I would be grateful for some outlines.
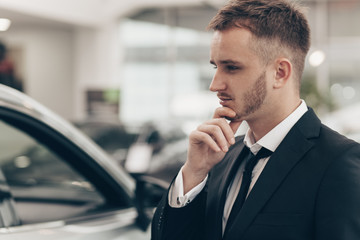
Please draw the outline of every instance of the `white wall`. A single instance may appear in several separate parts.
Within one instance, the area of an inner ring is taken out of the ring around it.
[[[86,118],[86,91],[90,89],[103,89],[114,88],[119,89],[121,82],[120,74],[122,57],[118,36],[119,29],[117,21],[111,22],[99,28],[77,28],[75,35],[75,44],[74,71],[75,84],[74,91],[75,103],[74,107],[75,113],[73,117],[77,120]]]
[[[84,119],[86,116],[86,98],[85,93],[87,89],[116,88],[120,88],[120,77],[119,77],[121,57],[118,39],[118,25],[115,21],[99,28],[78,27],[70,28],[31,27],[16,29],[11,29],[6,32],[0,32],[0,38],[11,47],[23,50],[23,71],[25,92],[32,97],[67,119],[72,120]]]
[[[73,103],[74,102],[72,89],[74,85],[73,63],[73,54],[74,32],[68,29],[36,28],[27,27],[27,28],[11,30],[0,34],[0,39],[4,40],[8,45],[23,49],[24,79],[24,86],[26,93],[43,104],[66,118],[72,118],[74,114]]]

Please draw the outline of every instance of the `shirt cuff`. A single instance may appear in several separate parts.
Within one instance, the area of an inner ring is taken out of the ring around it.
[[[181,168],[175,180],[170,189],[168,197],[168,202],[171,207],[176,208],[180,208],[185,206],[189,203],[196,198],[196,197],[202,190],[205,187],[208,176],[199,184],[193,188],[187,193],[184,196],[184,193],[183,188],[184,190],[183,181],[182,168]]]

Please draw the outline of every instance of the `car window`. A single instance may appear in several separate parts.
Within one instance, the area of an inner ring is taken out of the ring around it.
[[[92,184],[67,163],[72,160],[76,162],[76,159],[71,159],[66,161],[60,156],[54,152],[45,144],[38,142],[35,138],[5,122],[0,120],[0,168],[15,202],[16,211],[22,223],[23,224],[57,220],[80,215],[100,207],[104,204],[105,200]]]

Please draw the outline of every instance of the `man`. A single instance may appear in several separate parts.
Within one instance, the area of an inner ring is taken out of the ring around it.
[[[299,6],[284,0],[233,0],[221,9],[209,24],[209,28],[215,30],[211,46],[210,63],[217,69],[209,89],[216,92],[222,106],[215,111],[214,118],[202,124],[190,135],[187,161],[172,184],[167,195],[162,199],[154,216],[152,228],[152,239],[213,240],[225,239],[260,240],[305,240],[360,239],[360,145],[342,136],[323,125],[312,110],[300,98],[300,84],[305,58],[310,46],[310,35],[307,21]],[[243,120],[250,126],[245,136],[234,138],[234,134]],[[267,155],[259,155],[267,151]]]

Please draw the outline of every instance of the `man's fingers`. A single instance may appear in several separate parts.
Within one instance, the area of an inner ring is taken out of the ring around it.
[[[232,119],[236,117],[236,112],[229,108],[225,107],[220,107],[215,110],[213,118],[221,118]]]
[[[235,143],[234,132],[229,124],[229,122],[223,118],[218,118],[210,121],[210,124],[213,124],[218,126],[222,129],[221,130],[229,143],[231,145]]]
[[[230,126],[232,130],[233,133],[235,134],[242,122],[241,120],[236,119],[237,116],[235,111],[227,107],[220,107],[216,109],[213,117],[216,118],[224,118],[229,121],[230,121]]]
[[[200,131],[193,131],[191,134],[190,139],[192,139],[193,143],[197,144],[202,143],[206,144],[207,146],[215,152],[219,152],[223,150],[218,146],[218,145],[216,141],[208,134]]]
[[[201,125],[191,134],[190,138],[193,144],[205,144],[211,149],[216,152],[222,151],[223,152],[228,152],[229,146],[235,144],[235,139],[234,135],[241,124],[241,121],[236,121],[234,120],[230,122],[224,118],[232,119],[236,117],[236,113],[232,109],[225,107],[219,107],[214,114],[214,118],[206,122]]]
[[[224,133],[224,129],[221,126],[217,125],[211,125],[203,124],[205,125],[201,125],[198,127],[198,131],[199,131],[206,134],[210,136],[216,144],[220,147],[223,152],[227,152],[228,150],[229,145],[233,144],[231,143],[230,142],[232,137],[230,132],[230,135],[229,132],[229,127],[226,128]]]

